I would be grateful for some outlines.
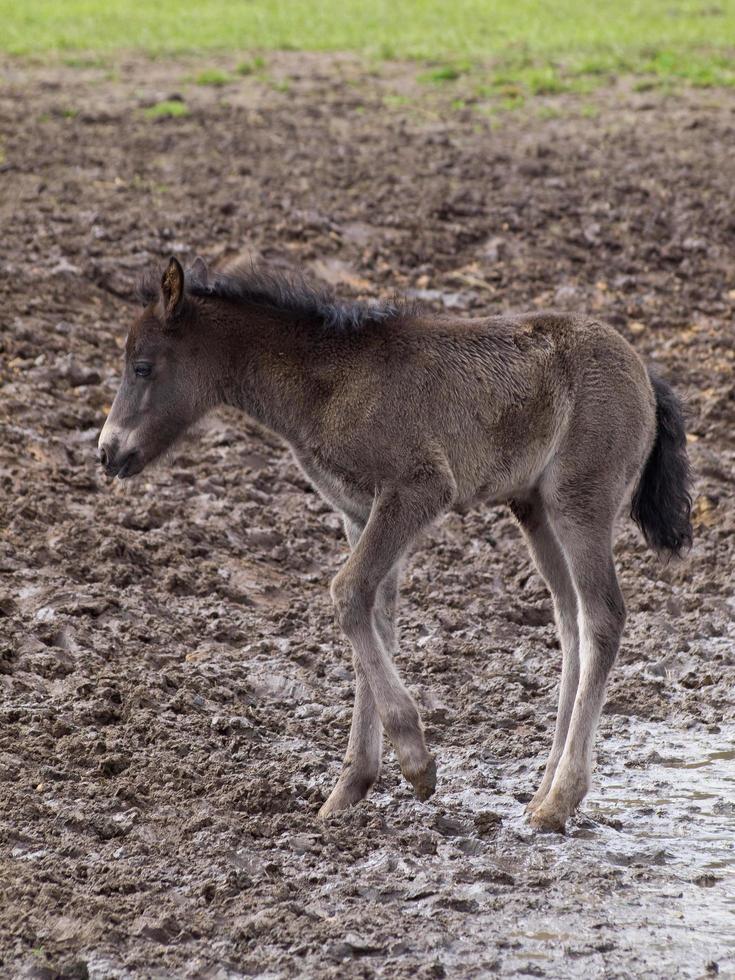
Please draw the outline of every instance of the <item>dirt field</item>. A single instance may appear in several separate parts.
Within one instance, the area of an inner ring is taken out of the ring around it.
[[[248,77],[222,89],[184,86],[191,63],[128,63],[117,71],[6,67],[0,96],[2,255],[0,280],[0,974],[4,977],[483,977],[694,977],[735,975],[735,514],[732,503],[735,478],[735,92],[695,91],[672,97],[620,87],[585,100],[565,95],[501,117],[456,102],[463,89],[419,86],[415,66],[371,73],[353,61],[290,55],[270,65],[275,84]],[[381,781],[366,803],[322,826],[314,816],[338,774],[349,725],[352,685],[349,655],[333,620],[327,585],[347,553],[338,520],[309,488],[282,448],[233,414],[216,413],[171,464],[126,485],[106,482],[95,463],[95,439],[113,397],[135,280],[148,263],[199,252],[212,261],[247,250],[282,264],[301,263],[342,290],[374,296],[409,290],[432,305],[470,311],[549,307],[593,311],[611,322],[672,380],[691,405],[691,451],[697,474],[694,551],[684,564],[662,567],[628,521],[621,522],[618,552],[630,618],[601,726],[594,788],[566,838],[531,834],[521,815],[550,747],[560,660],[548,598],[507,510],[479,511],[445,520],[410,564],[403,591],[400,668],[418,699],[439,764],[439,790],[427,805],[414,801],[388,751]],[[152,121],[144,108],[185,93],[190,116]]]

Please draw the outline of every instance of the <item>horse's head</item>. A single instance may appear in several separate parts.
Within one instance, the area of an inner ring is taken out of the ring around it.
[[[182,433],[209,408],[208,386],[202,383],[200,366],[203,340],[197,305],[186,299],[184,272],[178,261],[172,257],[162,278],[158,296],[147,295],[148,305],[132,326],[127,338],[123,373],[120,387],[99,438],[99,459],[110,476],[129,477],[141,472],[145,466],[166,451]],[[191,271],[199,279],[206,275],[206,267],[199,259]]]

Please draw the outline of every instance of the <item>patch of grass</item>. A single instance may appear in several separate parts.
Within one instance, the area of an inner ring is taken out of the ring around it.
[[[158,120],[156,119],[183,117],[189,115],[189,110],[186,104],[180,101],[172,100],[165,100],[149,107],[145,110],[144,115],[147,119]]]
[[[451,65],[442,65],[422,73],[418,76],[419,81],[439,84],[456,80],[460,78],[463,73],[458,67]]]
[[[464,73],[461,64],[493,63],[529,93],[552,95],[579,79],[589,86],[614,75],[634,73],[701,86],[735,85],[735,1],[719,0],[709,6],[705,0],[604,0],[588,4],[577,0],[459,0],[373,0],[289,0],[288,4],[264,0],[157,0],[156,4],[131,0],[0,0],[0,50],[15,54],[47,53],[78,60],[85,51],[96,58],[131,49],[154,55],[212,51],[293,50],[355,51],[385,59],[418,59],[436,65],[425,70],[428,82],[450,82]],[[201,84],[224,85],[230,76],[210,68]]]
[[[492,99],[500,96],[511,97],[522,95],[522,89],[518,84],[508,79],[503,79],[502,83],[482,84],[476,87],[476,93],[479,99]]]
[[[292,0],[286,5],[266,0],[207,0],[159,0],[153,5],[134,0],[23,0],[0,0],[3,29],[0,47],[17,54],[29,51],[142,49],[147,51],[287,49],[386,51],[386,57],[435,57],[440,53],[462,57],[496,57],[512,50],[527,52],[532,58],[562,52],[573,53],[604,72],[606,57],[654,46],[666,49],[728,48],[735,36],[735,8],[729,0],[722,0],[713,16],[702,17],[703,0],[603,0],[587,4],[574,0],[494,0],[456,0],[450,5],[443,0],[377,0],[369,4],[359,0]]]
[[[261,70],[265,67],[265,59],[261,56],[255,56],[252,60],[240,62],[235,69],[236,74],[243,76],[247,76],[255,73]]]
[[[720,55],[704,59],[698,56],[684,58],[677,52],[668,49],[655,52],[647,63],[643,65],[643,71],[664,79],[682,79],[698,87],[735,86],[735,59],[724,58]]]
[[[528,70],[524,74],[523,81],[532,95],[543,95],[556,94],[567,91],[570,84],[564,80],[552,65]]]
[[[492,101],[476,103],[473,107],[475,111],[484,116],[497,117],[523,108],[526,104],[526,99],[523,94],[519,93],[493,99]]]
[[[411,104],[411,98],[405,95],[399,94],[387,94],[383,96],[383,105],[394,108],[405,106]]]
[[[637,92],[644,92],[653,90],[657,88],[659,84],[656,79],[648,78],[640,78],[633,85],[633,90]]]
[[[197,74],[194,80],[197,85],[205,86],[222,87],[234,81],[230,73],[216,68],[210,68],[202,71]]]
[[[579,75],[600,76],[608,76],[615,73],[610,58],[598,57],[582,58],[575,66],[575,73]]]
[[[504,98],[499,105],[499,109],[502,111],[514,111],[523,107],[526,101],[522,95],[517,95]]]
[[[283,93],[287,93],[291,88],[291,81],[288,79],[271,79],[270,85],[275,91]]]
[[[61,62],[67,67],[84,69],[95,68],[103,68],[107,66],[106,60],[95,55],[83,54],[64,57]]]
[[[482,85],[477,91],[484,97],[503,96],[508,97],[544,95],[552,95],[568,92],[586,93],[602,85],[603,78],[598,75],[583,75],[567,72],[557,66],[551,64],[543,66],[525,64],[514,69],[506,69],[491,76],[489,84]]]
[[[563,115],[559,110],[550,105],[540,105],[537,110],[537,118],[544,120],[549,120],[559,118]]]

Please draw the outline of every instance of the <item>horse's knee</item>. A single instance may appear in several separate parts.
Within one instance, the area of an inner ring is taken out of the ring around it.
[[[330,590],[337,620],[342,630],[349,635],[370,619],[372,608],[372,599],[365,589],[361,588],[340,573],[332,581]]]

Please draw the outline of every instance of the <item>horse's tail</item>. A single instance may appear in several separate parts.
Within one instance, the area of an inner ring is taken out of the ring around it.
[[[681,402],[667,383],[649,371],[650,380],[655,394],[657,427],[655,441],[632,498],[631,515],[640,528],[648,545],[657,552],[677,556],[692,543],[691,508],[691,476],[687,448],[684,410]]]

